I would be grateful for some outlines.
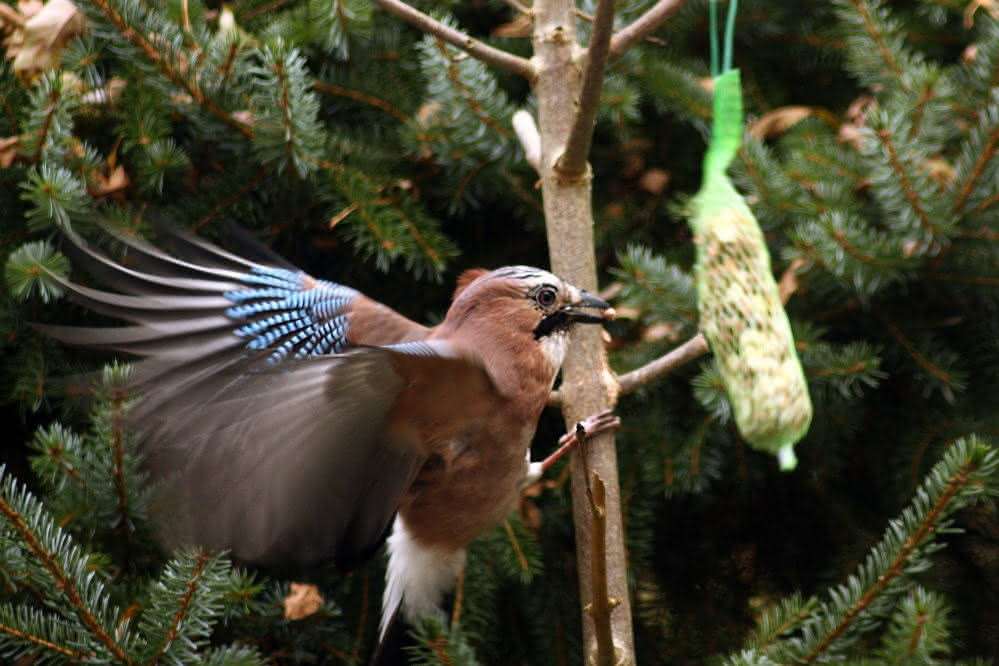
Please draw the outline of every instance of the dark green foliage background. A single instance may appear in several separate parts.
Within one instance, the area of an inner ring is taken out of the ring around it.
[[[999,19],[981,7],[966,26],[967,0],[743,0],[734,47],[750,123],[784,106],[808,106],[809,114],[791,127],[746,140],[733,174],[767,234],[776,276],[793,271],[799,282],[787,305],[816,409],[794,473],[778,473],[774,459],[747,448],[736,434],[716,369],[703,359],[621,400],[619,449],[639,664],[767,664],[844,659],[849,663],[976,663],[999,654],[999,515],[994,504],[970,500],[999,489],[988,441],[996,436],[999,374]],[[107,627],[132,617],[120,640],[135,663],[362,663],[371,647],[381,590],[381,559],[347,576],[331,571],[235,573],[223,560],[190,551],[170,564],[148,537],[147,494],[126,446],[123,470],[108,462],[118,446],[114,398],[106,396],[87,407],[64,399],[57,379],[105,361],[35,335],[29,322],[98,322],[64,300],[34,265],[68,271],[49,245],[70,228],[114,252],[98,222],[152,235],[157,222],[192,228],[225,244],[233,222],[312,275],[351,285],[421,321],[441,318],[456,275],[467,267],[547,263],[539,191],[509,125],[512,112],[535,104],[528,85],[443,47],[360,0],[238,0],[230,6],[241,36],[219,33],[219,3],[191,1],[185,32],[180,1],[100,0],[79,3],[91,23],[64,53],[62,71],[74,73],[81,90],[53,71],[26,85],[0,65],[0,137],[23,136],[15,163],[0,172],[0,250],[7,267],[0,306],[0,353],[7,484],[17,478],[42,497],[49,513],[82,548],[77,564],[104,585],[87,603],[109,603]],[[697,313],[690,269],[694,250],[682,209],[697,187],[709,119],[707,3],[691,0],[651,39],[610,65],[593,148],[595,231],[601,280],[625,315],[610,327],[612,364],[622,374],[695,334]],[[556,469],[553,485],[526,499],[522,515],[474,546],[465,577],[459,629],[425,625],[422,636],[449,635],[453,663],[580,664],[578,596],[568,489]],[[60,594],[9,521],[0,533],[1,623],[112,661],[121,661],[57,601]],[[499,47],[529,57],[529,38],[494,34],[517,13],[500,0],[413,3]],[[317,614],[296,622],[281,617],[289,579],[319,582],[327,601]],[[0,633],[5,656],[59,663],[65,655],[20,640],[10,630]],[[563,429],[554,410],[539,425],[534,457],[544,456]],[[124,167],[130,185],[109,195],[97,191],[110,163]],[[93,90],[116,78],[125,84],[112,104],[93,103]],[[194,617],[172,643],[158,633],[183,611]],[[620,0],[619,28],[653,3]],[[41,533],[47,513],[17,509]],[[67,613],[55,625],[25,612]],[[87,478],[87,492],[73,493],[73,473]],[[176,599],[193,587],[200,593],[181,609]],[[125,488],[129,520],[121,521],[119,489]]]

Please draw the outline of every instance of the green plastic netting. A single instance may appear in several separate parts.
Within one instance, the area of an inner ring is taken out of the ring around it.
[[[690,222],[698,252],[695,270],[701,329],[714,352],[740,434],[754,447],[777,455],[781,469],[791,469],[797,464],[792,446],[807,432],[813,412],[805,378],[795,350],[792,333],[771,269],[770,258],[761,229],[740,194],[735,189],[725,172],[742,142],[742,106],[739,71],[731,69],[714,79],[714,119],[711,144],[705,157],[702,187],[692,201]]]

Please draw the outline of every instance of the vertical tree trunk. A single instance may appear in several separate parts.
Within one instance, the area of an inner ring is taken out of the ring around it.
[[[583,51],[576,43],[574,7],[572,0],[536,0],[533,42],[541,141],[540,172],[552,271],[580,287],[595,291],[597,284],[592,226],[591,174],[588,168],[581,177],[568,177],[555,170],[555,164],[563,150],[575,115],[581,80]],[[587,663],[634,663],[632,623],[626,576],[626,560],[614,437],[611,432],[589,440],[572,458],[572,484],[581,598],[583,606],[584,647]],[[576,327],[564,366],[561,389],[563,412],[569,429],[584,417],[611,408],[616,403],[617,383],[609,368],[598,327]],[[605,487],[604,514],[606,537],[604,544],[593,543],[594,515],[586,485],[598,476]],[[614,647],[610,654],[597,652],[597,636],[601,621],[599,607],[610,608],[610,626]],[[594,589],[594,558],[606,558],[606,590]]]

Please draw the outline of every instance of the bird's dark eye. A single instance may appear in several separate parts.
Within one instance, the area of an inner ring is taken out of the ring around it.
[[[535,297],[536,302],[541,306],[547,308],[555,304],[557,297],[557,291],[552,287],[547,286],[541,288],[536,292]]]

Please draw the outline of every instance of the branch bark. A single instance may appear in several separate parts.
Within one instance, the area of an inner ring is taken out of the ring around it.
[[[530,81],[534,80],[535,72],[532,63],[526,59],[488,45],[440,22],[399,0],[371,0],[373,4],[419,29],[465,51],[474,57],[487,64],[502,68],[522,76]]]
[[[591,184],[589,178],[566,178],[555,170],[555,163],[567,145],[573,122],[579,122],[573,103],[580,98],[582,83],[575,29],[575,8],[573,0],[536,0],[533,8],[535,19],[533,39],[541,145],[540,172],[543,203],[552,270],[572,283],[596,292],[596,266],[592,228]],[[582,608],[592,608],[596,598],[613,610],[597,617],[592,613],[583,611],[584,651],[591,663],[635,663],[631,612],[626,575],[627,566],[614,435],[606,432],[591,439],[572,455],[571,469],[574,518]],[[617,382],[609,367],[598,327],[576,327],[562,371],[561,393],[563,414],[569,429],[589,415],[604,411],[616,405]],[[604,483],[603,535],[593,534],[594,515],[587,493],[589,477],[595,472]],[[597,619],[605,630],[608,621],[613,644],[611,654],[597,652]],[[606,571],[605,582],[592,580],[594,571]],[[603,62],[596,71],[602,76]],[[582,166],[586,168],[584,152]]]
[[[587,160],[590,150],[596,114],[604,78],[604,69],[607,61],[609,44],[613,27],[615,0],[599,0],[595,14],[591,34],[590,42],[586,51],[586,66],[580,88],[576,113],[565,146],[564,151],[555,164],[556,172],[569,179],[584,177],[587,169]]]
[[[610,41],[609,54],[610,59],[620,58],[624,53],[659,27],[669,18],[684,4],[685,0],[661,0],[632,23],[615,34]]]
[[[702,334],[698,333],[691,339],[662,356],[638,368],[618,377],[620,395],[629,394],[639,387],[654,381],[708,352],[710,347]]]

